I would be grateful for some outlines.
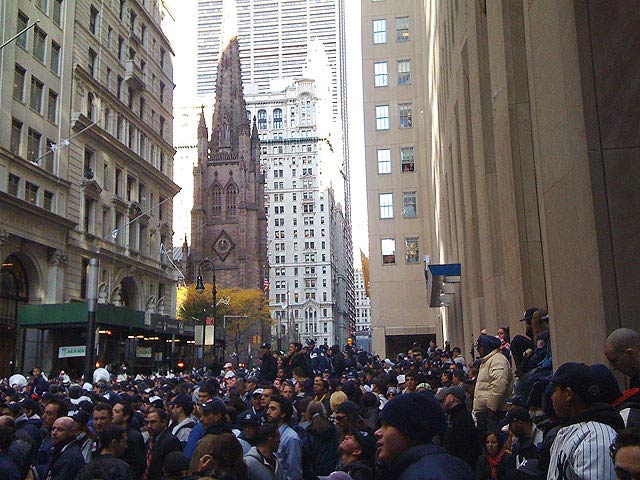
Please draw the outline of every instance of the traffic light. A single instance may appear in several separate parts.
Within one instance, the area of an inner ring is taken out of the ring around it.
[[[349,337],[348,339],[347,337],[347,344],[349,347],[353,346],[353,339]]]
[[[183,361],[178,361],[177,364],[178,369],[182,370],[183,368],[184,370],[185,365]]]

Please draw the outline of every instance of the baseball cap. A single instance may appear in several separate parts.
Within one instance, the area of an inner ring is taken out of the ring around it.
[[[452,395],[457,399],[464,402],[466,399],[466,394],[463,388],[459,386],[451,386],[453,387],[446,388],[444,393],[445,399],[447,395]]]
[[[188,408],[193,406],[193,402],[191,396],[187,394],[178,394],[172,401],[168,402],[167,406],[179,406],[183,408]]]
[[[551,376],[546,378],[552,384],[570,388],[577,393],[580,398],[586,403],[591,404],[597,400],[599,393],[599,389],[592,371],[590,367],[583,363],[571,362],[567,362],[556,369],[555,373]]]
[[[341,471],[334,471],[336,472],[332,472],[329,476],[318,476],[317,478],[320,480],[352,480],[352,478],[348,473]]]
[[[173,477],[181,475],[184,470],[189,470],[189,460],[182,452],[178,451],[174,451],[167,454],[163,464],[163,468],[165,475]]]
[[[157,408],[162,408],[163,406],[162,400],[160,397],[156,396],[152,396],[148,398],[148,403]]]
[[[232,363],[228,362],[226,363],[225,363],[223,368],[233,368],[233,367]]]
[[[260,347],[262,349],[271,349],[271,344],[266,342],[264,343],[262,343]]]
[[[261,388],[256,388],[253,393],[254,397],[256,395],[261,395],[263,393],[263,389]]]
[[[399,375],[396,378],[398,385],[405,383],[406,379],[405,375],[403,374]]]
[[[261,423],[260,417],[259,417],[250,412],[252,411],[247,411],[243,413],[238,417],[238,424],[243,426],[248,425],[260,425]]]
[[[538,309],[538,307],[530,307],[524,311],[523,316],[520,321],[527,321],[532,319],[533,315]]]
[[[71,417],[74,421],[82,425],[86,425],[90,421],[91,417],[89,413],[86,410],[78,409]]]
[[[367,431],[363,431],[356,429],[351,429],[350,433],[351,433],[357,442],[362,452],[362,458],[368,461],[373,460],[376,450],[376,440],[372,432]]]
[[[507,425],[514,421],[521,421],[530,422],[531,418],[529,413],[527,409],[522,407],[515,407],[509,410],[508,410],[505,416],[503,423]]]
[[[259,381],[258,378],[253,375],[246,377],[245,382],[246,383],[256,383],[256,385]]]
[[[347,400],[338,405],[336,408],[336,413],[348,414],[359,414],[359,411],[358,406],[355,402]]]
[[[203,413],[217,413],[226,414],[227,410],[226,406],[223,401],[219,398],[215,398],[199,405]]]

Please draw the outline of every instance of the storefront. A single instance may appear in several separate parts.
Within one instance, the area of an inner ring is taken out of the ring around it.
[[[177,361],[193,358],[194,325],[165,316],[104,304],[98,304],[96,316],[96,330],[97,362],[102,366],[112,365],[114,369],[125,366],[128,372],[147,373],[160,369],[175,369]],[[87,303],[67,303],[46,305],[20,305],[18,309],[18,327],[24,330],[21,364],[30,369],[37,364],[54,373],[64,370],[73,378],[83,372],[85,358]]]

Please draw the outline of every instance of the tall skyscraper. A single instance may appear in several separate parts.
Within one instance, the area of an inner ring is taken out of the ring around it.
[[[328,130],[332,123],[330,110],[322,107],[323,100],[316,95],[316,83],[311,79],[303,78],[293,81],[284,91],[246,96],[247,108],[251,116],[257,118],[257,130],[261,139],[261,157],[267,179],[268,243],[270,273],[270,308],[280,345],[283,338],[302,341],[312,339],[321,344],[344,344],[350,332],[348,300],[346,295],[350,253],[344,242],[344,206],[336,200],[332,182],[337,177],[331,173],[336,167],[335,157],[340,153],[333,151]]]
[[[267,249],[264,178],[260,163],[260,142],[255,122],[252,129],[242,91],[241,71],[237,37],[233,37],[222,52],[217,71],[215,104],[210,139],[202,111],[198,128],[198,163],[194,170],[194,204],[191,217],[192,260],[195,264],[207,257],[215,264],[218,283],[227,287],[251,288],[262,289],[267,262]]]

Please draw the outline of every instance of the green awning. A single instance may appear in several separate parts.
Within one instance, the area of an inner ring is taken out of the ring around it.
[[[162,334],[174,334],[179,336],[194,337],[194,323],[186,323],[168,316],[153,314],[149,315],[145,321],[145,312],[106,304],[97,304],[96,321],[98,325],[108,327],[118,326]],[[54,304],[20,305],[18,311],[18,326],[25,328],[38,328],[45,329],[69,326],[83,328],[87,320],[87,302],[75,302],[74,303]]]

